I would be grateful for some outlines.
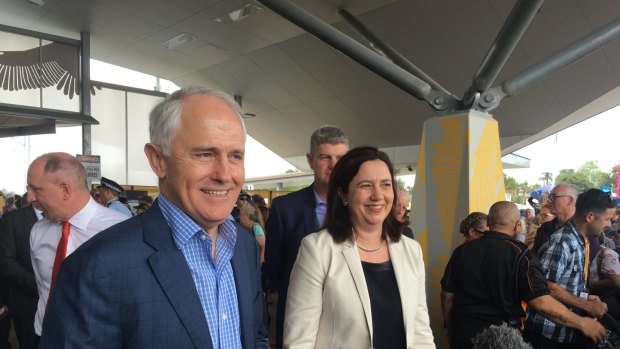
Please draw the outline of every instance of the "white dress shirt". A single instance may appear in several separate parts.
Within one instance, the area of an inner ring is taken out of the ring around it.
[[[34,326],[36,335],[41,335],[43,319],[49,295],[53,266],[55,259],[57,246],[62,235],[62,223],[45,218],[40,220],[33,226],[30,237],[31,258],[37,285],[39,298]],[[77,213],[68,220],[71,225],[66,254],[67,256],[74,251],[82,244],[99,232],[127,219],[128,217],[118,212],[102,206],[90,198],[87,204]]]

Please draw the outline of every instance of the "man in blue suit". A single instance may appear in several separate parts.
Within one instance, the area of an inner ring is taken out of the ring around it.
[[[199,88],[188,88],[175,92],[154,108],[150,116],[150,142],[144,146],[151,167],[159,179],[160,196],[149,210],[101,233],[84,244],[67,258],[60,269],[44,321],[40,348],[268,348],[267,336],[262,320],[263,308],[258,247],[252,237],[240,231],[237,225],[227,219],[244,182],[245,131],[239,106],[225,93]]]
[[[266,226],[265,271],[278,290],[278,300],[276,318],[276,348],[282,348],[283,328],[286,300],[290,274],[297,256],[301,241],[305,236],[318,230],[322,227],[326,211],[326,203],[330,175],[337,161],[348,151],[349,145],[348,140],[342,131],[338,127],[327,125],[316,130],[311,136],[310,151],[307,155],[307,160],[314,173],[314,183],[308,187],[273,200]]]

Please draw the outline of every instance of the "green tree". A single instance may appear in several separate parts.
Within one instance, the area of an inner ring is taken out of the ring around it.
[[[573,169],[562,169],[559,173],[555,180],[555,184],[564,183],[572,184],[580,190],[583,190],[594,187],[594,184],[590,180],[587,175],[582,172],[577,172]]]
[[[551,184],[553,180],[553,176],[551,172],[542,172],[542,176],[538,179],[543,182],[542,183],[543,185],[547,185]]]

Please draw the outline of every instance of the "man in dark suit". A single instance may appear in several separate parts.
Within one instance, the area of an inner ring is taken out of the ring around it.
[[[9,291],[9,297],[6,303],[10,310],[20,348],[32,348],[34,344],[34,320],[37,308],[38,293],[30,255],[30,233],[33,226],[38,220],[34,207],[29,205],[23,208],[9,212],[3,216],[0,225],[0,270],[7,283]]]
[[[47,308],[41,341],[41,348],[267,348],[268,344],[265,328],[262,321],[263,308],[258,247],[250,235],[241,232],[235,223],[227,219],[244,182],[245,131],[239,107],[231,97],[221,92],[199,88],[190,88],[176,91],[155,107],[150,116],[150,142],[144,146],[151,167],[159,179],[160,196],[150,209],[95,236],[68,257],[61,267]]]
[[[326,212],[326,202],[330,174],[336,163],[348,150],[349,146],[348,141],[342,130],[334,126],[326,125],[316,130],[311,136],[310,151],[307,155],[307,160],[314,173],[314,183],[308,187],[273,200],[266,226],[266,232],[265,271],[278,290],[278,299],[276,319],[276,348],[282,348],[283,328],[286,299],[290,275],[303,237],[318,230],[323,226],[323,222]]]

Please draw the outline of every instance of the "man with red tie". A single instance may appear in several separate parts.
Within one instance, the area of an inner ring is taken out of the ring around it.
[[[64,258],[97,233],[128,218],[118,212],[99,205],[90,195],[87,185],[87,177],[86,170],[76,157],[66,153],[47,153],[34,160],[29,167],[27,176],[29,200],[43,211],[45,218],[38,221],[32,229],[30,239],[31,256],[39,297],[34,326],[37,336],[41,335],[42,323],[46,308],[49,295],[53,290],[55,278]]]

